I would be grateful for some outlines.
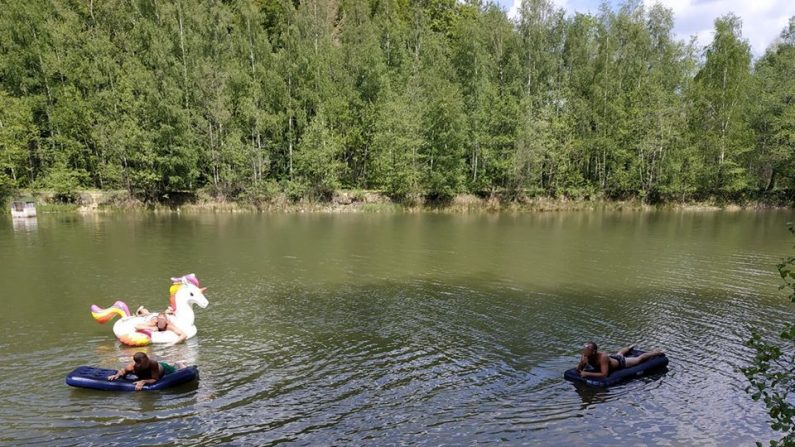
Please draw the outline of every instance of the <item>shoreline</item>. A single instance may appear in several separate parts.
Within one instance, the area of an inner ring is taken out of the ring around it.
[[[200,213],[430,213],[454,214],[473,213],[508,213],[586,211],[606,210],[613,211],[685,210],[690,211],[731,211],[794,208],[792,203],[768,203],[757,201],[749,201],[742,203],[720,202],[716,200],[649,204],[638,200],[577,199],[545,197],[536,197],[518,201],[503,201],[494,196],[480,197],[470,194],[460,194],[443,204],[417,201],[408,204],[396,202],[378,192],[368,191],[337,191],[330,201],[324,202],[305,200],[291,201],[284,195],[277,195],[270,200],[251,203],[225,200],[201,195],[180,197],[164,202],[148,203],[130,196],[124,191],[83,191],[78,194],[75,203],[61,203],[55,200],[55,194],[48,191],[32,191],[25,195],[20,194],[16,197],[33,197],[40,211],[47,213],[69,213],[90,214],[111,212]]]

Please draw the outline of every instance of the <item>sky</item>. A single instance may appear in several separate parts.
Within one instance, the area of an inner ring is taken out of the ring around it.
[[[674,11],[674,32],[677,38],[687,41],[695,34],[699,46],[704,47],[712,41],[714,24],[715,19],[731,12],[742,19],[742,36],[749,41],[754,57],[760,57],[771,43],[778,37],[787,24],[790,17],[795,15],[795,1],[790,0],[642,0],[648,7],[658,2]],[[553,0],[554,3],[563,8],[570,14],[577,12],[588,12],[597,13],[601,0]],[[496,0],[511,16],[515,18],[521,0]],[[616,5],[618,1],[612,0],[611,4]]]

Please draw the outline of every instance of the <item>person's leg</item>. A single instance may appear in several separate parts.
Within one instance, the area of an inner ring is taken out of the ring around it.
[[[639,356],[635,357],[628,357],[625,359],[627,368],[634,366],[643,362],[650,358],[664,354],[663,350],[655,349],[644,353]]]
[[[626,356],[635,346],[633,345],[622,348],[617,353],[623,356]]]

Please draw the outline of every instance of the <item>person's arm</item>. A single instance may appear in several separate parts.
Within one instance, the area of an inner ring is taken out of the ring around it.
[[[576,368],[578,372],[581,372],[586,367],[587,363],[587,357],[583,354]]]
[[[151,379],[139,380],[134,382],[136,391],[138,391],[142,390],[143,386],[147,384],[151,384],[157,382],[158,379],[159,381],[159,378],[153,378]]]
[[[147,321],[143,323],[137,324],[134,329],[150,329],[154,327],[156,327],[156,321],[157,320],[153,319]]]
[[[609,370],[609,357],[606,355],[602,355],[599,362],[600,368],[600,372],[595,372],[581,371],[580,373],[581,377],[588,377],[603,378],[608,376]]]
[[[140,380],[134,382],[136,391],[142,390],[143,386],[148,384],[152,384],[158,381],[162,376],[161,374],[162,368],[159,363],[156,362],[155,365],[158,366],[151,371],[152,377],[153,378]]]
[[[131,363],[124,367],[125,368],[120,369],[114,374],[107,377],[108,381],[112,381],[124,376],[134,371],[134,363]]]

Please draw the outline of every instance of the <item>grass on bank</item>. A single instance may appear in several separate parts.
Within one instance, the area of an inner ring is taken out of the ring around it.
[[[441,202],[430,202],[419,196],[396,202],[378,191],[356,190],[338,190],[326,200],[294,199],[283,193],[274,192],[262,197],[242,197],[237,200],[215,197],[205,191],[193,193],[173,193],[156,201],[146,201],[131,195],[125,190],[104,191],[96,190],[84,190],[73,194],[69,203],[64,203],[63,198],[52,191],[39,190],[35,191],[21,191],[6,199],[4,205],[7,209],[13,197],[32,197],[36,200],[38,211],[42,213],[84,213],[121,211],[184,212],[208,212],[225,213],[248,212],[352,212],[375,213],[422,212],[462,213],[473,212],[528,212],[599,210],[679,209],[705,210],[786,207],[793,207],[792,197],[778,197],[773,200],[747,200],[732,202],[712,198],[707,200],[687,202],[669,202],[651,205],[639,199],[613,200],[603,198],[529,197],[518,200],[509,200],[495,195],[481,196],[470,194],[460,194]]]

